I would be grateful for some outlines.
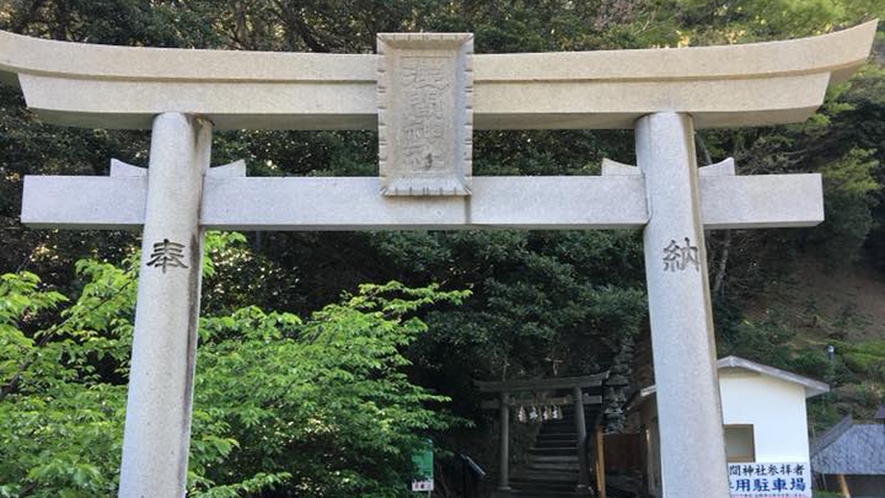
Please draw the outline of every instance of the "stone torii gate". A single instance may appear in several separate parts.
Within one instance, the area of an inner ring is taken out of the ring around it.
[[[820,105],[829,83],[843,80],[866,61],[876,28],[876,21],[840,32],[801,40],[722,47],[586,52],[473,55],[471,34],[380,34],[378,55],[273,53],[114,47],[39,40],[0,31],[0,80],[20,86],[29,107],[48,123],[99,128],[152,128],[148,171],[116,163],[109,177],[25,177],[22,222],[33,227],[95,229],[144,228],[119,495],[126,498],[183,496],[185,488],[200,289],[200,263],[203,229],[288,230],[441,229],[488,228],[563,229],[643,228],[661,439],[663,488],[668,497],[728,497],[728,493],[703,229],[811,226],[823,220],[821,178],[817,175],[735,176],[732,162],[697,169],[693,136],[696,129],[801,122]],[[246,178],[242,164],[210,169],[211,129],[373,129],[379,129],[380,178]],[[638,168],[607,161],[599,177],[471,177],[472,129],[574,129],[635,128]]]

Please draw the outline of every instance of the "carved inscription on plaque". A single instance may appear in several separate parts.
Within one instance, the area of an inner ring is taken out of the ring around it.
[[[378,34],[378,50],[380,55],[378,84],[379,124],[379,159],[382,193],[389,196],[468,195],[472,164],[472,34],[439,34],[421,33],[417,34]]]
[[[402,125],[397,131],[398,144],[401,148],[403,164],[406,170],[411,172],[432,171],[435,163],[438,170],[447,169],[446,161],[449,154],[443,151],[450,145],[452,127],[447,125],[447,109],[454,107],[450,78],[444,76],[449,62],[442,58],[403,57],[398,62],[403,94],[407,109]]]

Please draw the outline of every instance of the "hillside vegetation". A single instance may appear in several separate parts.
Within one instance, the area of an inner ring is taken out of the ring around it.
[[[607,366],[611,354],[648,326],[641,238],[636,231],[503,231],[449,232],[279,233],[211,234],[203,288],[189,496],[212,497],[405,497],[411,447],[430,434],[439,455],[438,496],[456,496],[451,456],[464,451],[494,471],[494,430],[490,415],[481,411],[472,380],[586,374]],[[65,128],[44,124],[26,109],[18,89],[2,86],[0,96],[0,422],[0,497],[92,497],[115,496],[131,335],[138,233],[29,230],[18,221],[24,174],[107,175],[111,158],[146,166],[149,138],[146,132]],[[787,126],[702,131],[697,138],[701,165],[734,156],[739,175],[819,171],[824,177],[826,221],[816,228],[708,232],[707,240],[719,354],[735,354],[830,382],[833,392],[812,402],[813,425],[822,429],[850,411],[863,418],[882,402],[885,388],[885,167],[885,38],[880,25],[876,57],[850,81],[831,89],[822,108],[808,122]],[[372,53],[378,31],[470,31],[478,53],[594,50],[731,44],[812,36],[885,15],[881,0],[540,0],[330,0],[21,0],[0,2],[0,29],[42,38],[117,45],[252,50]],[[245,159],[251,176],[377,175],[377,133],[371,132],[240,131],[215,133],[213,164]],[[474,175],[596,175],[604,156],[627,164],[635,161],[632,131],[480,131],[474,135]]]

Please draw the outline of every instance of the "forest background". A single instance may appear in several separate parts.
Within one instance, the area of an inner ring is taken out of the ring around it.
[[[472,381],[591,373],[605,367],[612,351],[648,332],[640,233],[635,231],[501,231],[324,233],[215,233],[208,236],[188,495],[208,498],[247,496],[405,496],[411,449],[429,435],[436,441],[439,465],[438,496],[456,496],[446,462],[463,451],[493,470],[495,428],[489,413],[482,413]],[[0,89],[0,497],[96,497],[116,494],[140,233],[28,230],[18,221],[24,174],[107,175],[111,157],[146,166],[149,133],[45,126],[27,110],[17,88]],[[701,165],[734,156],[739,174],[821,172],[824,178],[826,221],[814,229],[708,231],[707,240],[719,354],[735,354],[830,382],[833,392],[810,403],[813,428],[820,431],[848,413],[869,418],[885,393],[885,154],[885,39],[881,25],[874,57],[850,82],[831,89],[821,110],[805,123],[778,127],[702,131],[697,135]],[[132,46],[373,53],[378,31],[473,31],[477,53],[619,49],[744,43],[812,36],[885,15],[885,5],[879,0],[509,0],[189,0],[0,0],[0,29],[42,38]],[[213,144],[214,165],[245,158],[250,176],[377,175],[376,132],[217,132]],[[634,160],[632,131],[478,131],[474,138],[474,175],[597,175],[603,156],[628,163]]]

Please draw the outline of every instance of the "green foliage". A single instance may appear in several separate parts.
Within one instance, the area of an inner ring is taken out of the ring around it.
[[[844,342],[834,342],[837,353],[851,371],[866,378],[870,379],[885,385],[885,341],[865,341],[852,343]]]
[[[640,237],[632,232],[494,232],[442,233],[273,233],[216,235],[207,240],[198,387],[196,394],[191,492],[203,496],[246,496],[277,485],[275,493],[304,496],[396,494],[389,485],[405,464],[400,454],[409,442],[390,432],[419,433],[439,427],[423,417],[442,400],[414,387],[415,380],[451,397],[457,413],[475,415],[472,380],[590,372],[604,367],[605,353],[643,326],[646,314]],[[0,274],[0,340],[0,421],[28,412],[10,425],[21,435],[21,452],[0,439],[0,496],[43,493],[25,477],[32,468],[68,461],[63,467],[36,470],[60,496],[94,496],[113,493],[118,437],[90,440],[91,423],[77,423],[78,406],[107,406],[90,414],[106,434],[118,434],[132,329],[133,259],[139,240],[129,232],[27,231],[18,220],[24,174],[106,174],[111,156],[142,166],[147,162],[147,132],[68,129],[42,124],[26,108],[18,90],[2,87],[0,101]],[[90,43],[253,50],[372,53],[377,31],[472,31],[479,53],[614,49],[754,42],[818,34],[885,14],[882,0],[663,0],[421,1],[119,0],[26,0],[0,3],[0,28],[32,36]],[[733,155],[741,175],[821,171],[825,177],[826,223],[810,230],[713,231],[707,239],[721,350],[812,375],[824,366],[817,346],[796,346],[794,332],[778,316],[748,321],[742,311],[765,286],[789,273],[792,258],[812,254],[835,266],[869,257],[885,270],[885,167],[885,72],[876,61],[848,83],[830,89],[824,106],[807,123],[778,127],[700,132],[713,161]],[[376,175],[377,137],[374,132],[250,131],[217,132],[212,144],[215,163],[245,158],[251,176]],[[626,131],[487,130],[474,133],[475,175],[597,175],[602,157],[633,162],[633,135]],[[838,355],[831,375],[839,384],[875,375],[875,362],[860,350]],[[357,291],[361,282],[394,280],[416,288],[435,281],[445,288],[472,289],[471,300],[424,287],[425,296],[396,285]],[[351,289],[346,303],[323,307]],[[317,400],[338,401],[337,412]],[[342,403],[344,396],[356,396],[357,404]],[[126,261],[120,269],[106,262]]]
[[[885,11],[882,3],[871,0],[739,0],[724,2],[711,2],[704,0],[678,0],[673,3],[675,16],[680,21],[685,39],[693,45],[744,43],[777,38],[808,36],[822,33],[836,26],[852,25],[881,16]],[[665,6],[671,2],[662,2]]]
[[[113,378],[118,370],[125,370],[131,334],[130,316],[134,299],[132,272],[94,261],[83,261],[77,267],[78,274],[87,281],[77,299],[61,313],[61,321],[43,327],[41,314],[52,312],[68,300],[58,293],[42,289],[38,277],[28,273],[3,275],[0,290],[0,344],[18,344],[17,348],[3,348],[0,356],[2,391],[0,418],[6,422],[0,426],[0,482],[9,496],[80,497],[109,495],[115,491],[125,398],[125,386],[101,380],[103,371]]]
[[[785,325],[779,316],[767,316],[762,320],[757,321],[744,319],[735,324],[729,324],[719,331],[719,339],[718,348],[721,356],[734,355],[783,369],[790,369],[790,359],[792,355],[789,341],[795,336],[795,332]]]
[[[880,162],[872,158],[873,154],[872,150],[851,149],[841,158],[823,166],[820,171],[823,176],[826,202],[825,207],[825,222],[810,239],[811,243],[819,244],[821,253],[835,265],[842,265],[856,260],[861,255],[860,250],[872,228],[874,223],[872,209],[875,202],[874,196],[881,189],[881,185],[874,176]]]
[[[303,323],[290,314],[266,314],[254,307],[241,310],[232,315],[203,321],[198,369],[204,375],[197,382],[195,407],[212,408],[204,413],[195,413],[195,424],[213,411],[223,411],[225,423],[237,434],[238,445],[228,457],[229,464],[217,469],[206,467],[213,479],[227,478],[233,468],[242,473],[272,470],[289,472],[291,479],[312,496],[392,496],[408,474],[408,451],[425,431],[445,429],[449,418],[421,407],[448,401],[445,397],[433,395],[410,383],[402,370],[411,363],[399,352],[428,328],[421,320],[409,316],[421,306],[443,301],[458,302],[468,295],[463,292],[443,292],[432,286],[414,290],[394,282],[384,285],[363,285],[357,295],[345,296],[343,303],[327,306]]]
[[[458,309],[435,309],[426,317],[433,330],[413,348],[416,362],[436,372],[447,372],[444,383],[460,392],[475,378],[499,378],[503,375],[522,376],[589,373],[602,368],[600,358],[623,338],[636,334],[645,312],[645,295],[642,289],[641,247],[635,233],[625,232],[540,232],[494,231],[423,234],[380,233],[373,236],[373,243],[391,257],[406,275],[416,275],[474,291],[474,298]]]
[[[428,329],[414,314],[422,307],[442,303],[460,304],[469,294],[464,291],[442,291],[436,286],[412,288],[393,282],[383,285],[362,285],[358,292],[316,312],[304,321],[289,313],[265,312],[254,306],[201,319],[194,406],[189,483],[192,495],[202,497],[257,496],[261,491],[285,484],[303,496],[403,496],[409,472],[409,450],[430,431],[444,430],[455,420],[439,410],[449,400],[411,383],[403,370],[412,364],[401,352]],[[61,294],[43,289],[37,276],[29,273],[3,275],[0,287],[0,377],[4,389],[0,407],[0,490],[5,496],[64,497],[111,496],[115,494],[125,406],[125,388],[135,294],[134,277],[137,259],[132,257],[123,268],[84,259],[76,269],[84,283],[78,297],[60,313],[62,321],[27,330],[29,323],[40,323],[40,314],[53,312],[68,301]],[[206,247],[221,254],[240,236],[211,235]]]
[[[27,322],[32,322],[36,315],[46,310],[55,308],[58,304],[67,300],[64,296],[56,292],[42,292],[38,289],[39,277],[27,271],[17,275],[9,274],[0,276],[0,378],[12,378],[17,375],[22,365],[33,353],[36,342],[19,327],[19,322],[25,327]]]
[[[798,353],[790,362],[790,370],[800,374],[808,376],[812,378],[819,378],[822,380],[829,380],[831,374],[832,366],[823,349],[823,348],[806,349]]]

